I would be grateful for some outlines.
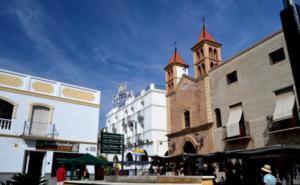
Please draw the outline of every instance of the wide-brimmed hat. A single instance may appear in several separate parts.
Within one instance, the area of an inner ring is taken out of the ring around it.
[[[263,171],[268,173],[272,173],[271,168],[271,166],[267,164],[266,164],[260,169]]]

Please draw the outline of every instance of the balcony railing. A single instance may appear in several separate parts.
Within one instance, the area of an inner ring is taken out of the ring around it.
[[[11,128],[11,119],[8,119],[0,118],[0,130],[10,130]]]
[[[34,122],[29,121],[25,121],[23,135],[25,137],[42,138],[55,138],[58,134],[58,133],[55,127],[55,124],[50,123]]]
[[[144,119],[144,112],[142,111],[138,111],[138,120],[141,121]]]
[[[240,124],[240,134],[236,136],[231,137],[227,137],[227,131],[226,127],[223,127],[224,131],[223,129],[224,133],[224,138],[223,136],[224,141],[238,140],[243,139],[250,138],[250,132],[249,123],[250,122],[246,121],[242,124]]]
[[[268,116],[266,117],[267,123],[267,129],[266,127],[267,134],[277,133],[280,132],[289,131],[293,130],[300,129],[300,124],[297,116],[294,116],[290,118],[278,121],[274,121],[273,118],[273,116]]]

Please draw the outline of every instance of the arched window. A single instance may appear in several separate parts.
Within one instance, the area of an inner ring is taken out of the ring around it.
[[[199,76],[201,76],[201,66],[199,65],[198,64],[197,68]]]
[[[201,60],[201,57],[199,51],[196,52],[196,53],[199,60]]]
[[[188,110],[187,109],[184,113],[184,118],[185,128],[191,127],[190,126],[190,111]]]
[[[213,68],[214,66],[213,62],[210,63],[210,68]]]
[[[204,58],[204,52],[202,48],[200,49],[201,57],[202,58]]]
[[[212,48],[209,48],[209,58],[213,59],[211,58],[213,58],[213,53]]]
[[[215,111],[216,120],[216,124],[217,128],[221,127],[222,126],[221,113],[220,109],[218,108],[216,108]]]
[[[205,66],[204,62],[202,65],[203,73],[204,75],[206,73]]]
[[[214,49],[214,59],[218,60],[216,59],[218,59],[217,51],[218,50]]]

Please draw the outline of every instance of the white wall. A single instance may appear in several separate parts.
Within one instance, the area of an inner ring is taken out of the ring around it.
[[[36,97],[20,94],[8,92],[0,91],[0,95],[7,98],[12,101],[18,104],[16,119],[12,119],[12,125],[11,132],[17,135],[22,135],[24,127],[24,122],[29,119],[30,105],[32,103],[43,103],[54,107],[53,114],[53,118],[52,122],[55,126],[59,134],[58,139],[78,141],[97,142],[97,137],[99,118],[99,108],[95,108],[82,105],[80,105],[42,98]]]
[[[112,132],[112,124],[116,124],[118,131],[117,133],[125,134],[125,145],[126,143],[126,138],[134,136],[135,131],[127,128],[127,133],[123,132],[122,124],[122,120],[124,117],[127,123],[127,117],[125,111],[127,110],[128,114],[127,115],[132,117],[133,119],[137,121],[137,112],[142,109],[143,114],[144,112],[144,128],[138,122],[137,127],[137,134],[142,133],[144,141],[148,140],[154,143],[149,144],[139,147],[146,150],[149,155],[164,155],[167,150],[167,138],[165,135],[167,134],[166,109],[166,103],[165,90],[155,89],[154,84],[150,84],[150,89],[146,91],[144,90],[141,91],[141,96],[134,98],[132,98],[126,102],[125,106],[120,108],[114,108],[106,114],[106,127],[109,128],[107,132]],[[108,160],[112,160],[114,155],[109,153]],[[127,153],[132,151],[130,150],[126,150],[124,160],[125,160]],[[121,155],[118,155],[120,161],[121,159]],[[133,114],[131,108],[133,107],[134,109]],[[130,141],[134,143],[134,138]],[[158,144],[162,140],[162,145]],[[141,104],[143,101],[143,107]]]
[[[35,142],[31,141],[25,141],[21,139],[15,138],[8,138],[0,137],[0,172],[18,173],[22,172],[23,164],[23,160],[25,155],[25,151],[26,149],[31,150],[29,149],[34,149],[35,145]]]

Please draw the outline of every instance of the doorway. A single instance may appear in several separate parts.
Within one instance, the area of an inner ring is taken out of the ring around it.
[[[37,176],[41,176],[42,174],[43,161],[45,156],[45,152],[31,151],[26,151],[25,162],[25,169],[24,171],[29,174]]]

